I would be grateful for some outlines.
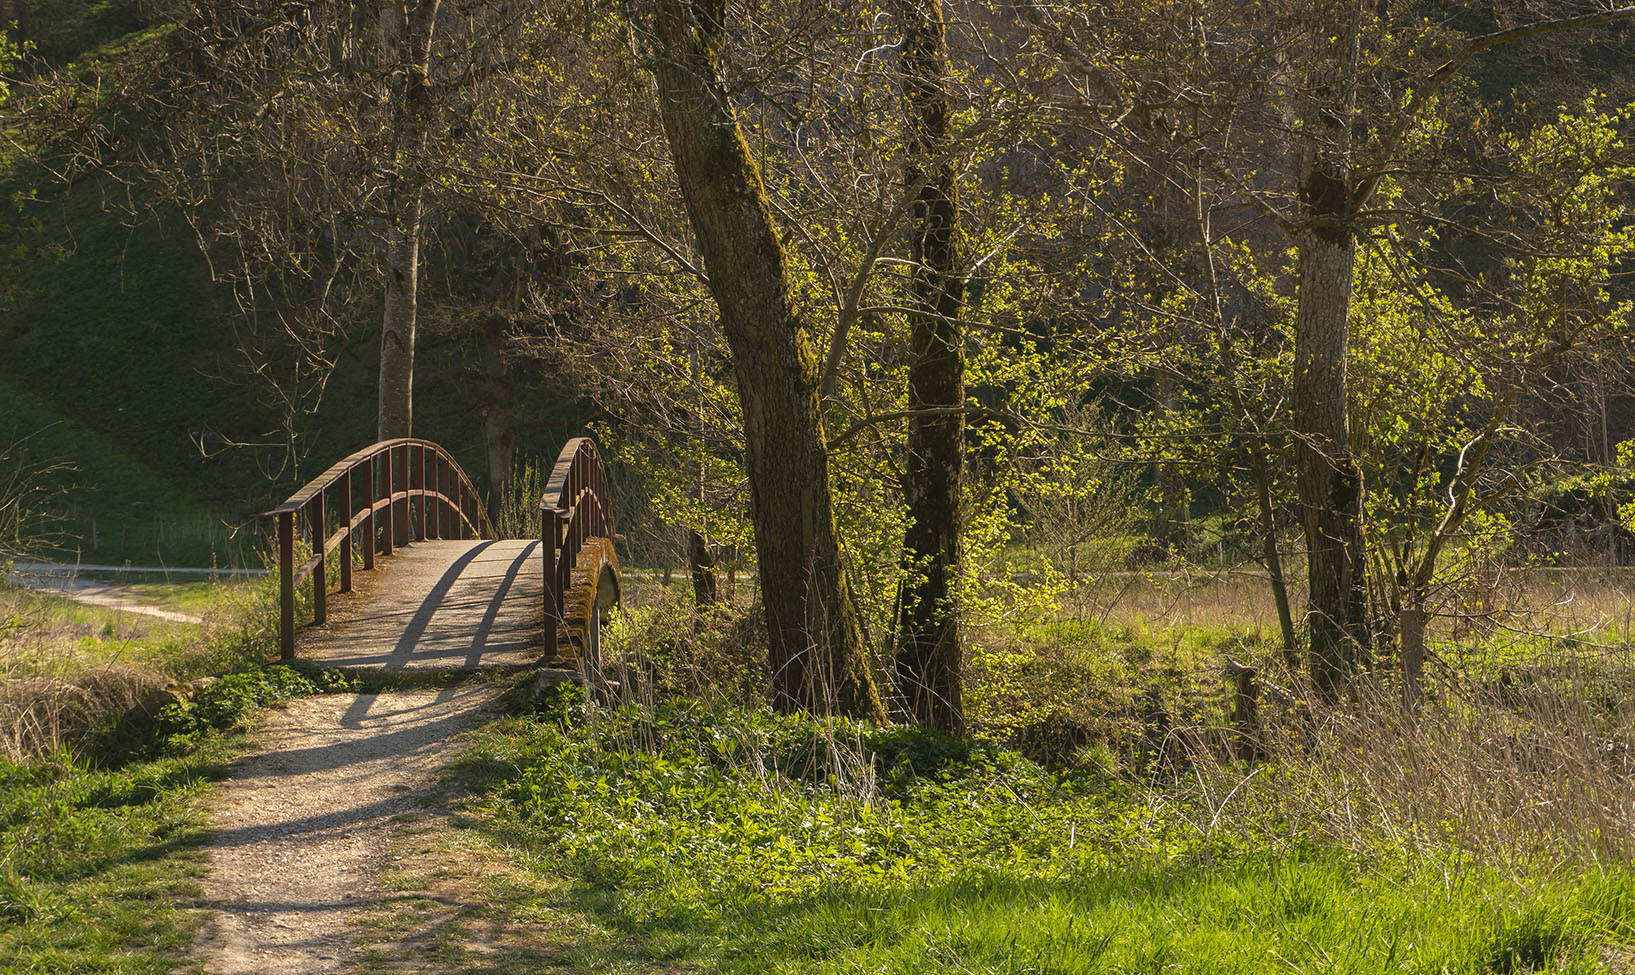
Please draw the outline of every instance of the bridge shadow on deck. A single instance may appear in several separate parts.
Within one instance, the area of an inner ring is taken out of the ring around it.
[[[538,612],[543,598],[540,542],[536,540],[420,541],[381,561],[379,584],[358,611],[342,621],[304,631],[297,655],[325,667],[411,674],[517,668],[537,663],[543,648]]]

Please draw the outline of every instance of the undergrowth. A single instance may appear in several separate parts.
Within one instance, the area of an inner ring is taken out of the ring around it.
[[[1635,941],[1635,874],[1624,867],[1584,870],[1542,865],[1534,872],[1495,870],[1453,848],[1338,848],[1266,802],[1236,802],[1179,784],[1156,790],[1095,772],[1049,769],[996,745],[679,700],[643,707],[598,708],[570,691],[538,713],[493,726],[465,766],[480,788],[480,823],[524,865],[575,879],[575,903],[604,930],[575,960],[588,967],[664,967],[723,971],[914,972],[1413,971],[1433,972],[1598,971],[1600,946]]]
[[[76,743],[125,714],[156,711],[170,683],[252,668],[277,654],[277,580],[265,576],[247,585],[191,586],[188,598],[203,615],[203,624],[174,623],[102,607],[86,606],[55,595],[0,584],[0,757],[21,760]],[[306,612],[311,594],[304,588],[297,593],[297,612]]]
[[[141,714],[127,715],[107,723],[94,744],[102,754],[176,754],[195,748],[212,733],[229,729],[264,709],[294,698],[330,692],[355,690],[357,682],[337,671],[276,665],[263,669],[229,674],[206,683],[197,693],[163,704],[151,718]]]
[[[202,866],[198,848],[209,835],[202,799],[210,782],[226,776],[225,763],[240,742],[229,734],[260,710],[294,697],[352,687],[336,673],[276,667],[227,675],[202,687],[194,697],[167,705],[152,716],[133,714],[111,719],[73,749],[65,744],[30,761],[0,760],[0,971],[159,973],[178,968],[202,918],[187,908],[186,899],[197,895]]]

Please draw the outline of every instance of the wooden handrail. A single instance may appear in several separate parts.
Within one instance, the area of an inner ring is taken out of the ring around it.
[[[313,583],[313,622],[321,624],[327,619],[327,556],[339,550],[340,592],[351,591],[353,535],[361,531],[366,542],[361,548],[362,568],[372,570],[376,553],[387,554],[414,539],[496,537],[475,485],[445,449],[430,440],[399,438],[379,442],[343,458],[263,517],[277,519],[281,660],[294,657],[294,587],[310,575]],[[298,521],[304,529],[312,554],[298,568],[294,562]],[[330,500],[340,502],[332,516]]]
[[[540,501],[542,550],[544,557],[544,619],[546,647],[553,652],[565,621],[565,597],[571,582],[571,575],[584,542],[591,538],[615,538],[606,474],[595,442],[589,436],[570,439],[560,453]],[[592,659],[588,661],[594,668],[599,662]]]

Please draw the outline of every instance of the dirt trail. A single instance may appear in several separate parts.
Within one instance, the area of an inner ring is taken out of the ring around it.
[[[172,622],[202,624],[202,616],[164,609],[149,602],[120,585],[67,577],[23,575],[19,573],[12,576],[10,581],[14,584],[33,590],[62,596],[76,602],[159,618]]]
[[[219,794],[213,817],[218,832],[208,850],[210,869],[201,906],[217,911],[217,923],[198,948],[208,971],[222,975],[339,972],[351,966],[357,923],[392,895],[379,884],[388,845],[407,820],[422,812],[439,773],[460,750],[461,732],[494,711],[496,693],[490,684],[474,682],[446,688],[373,695],[329,695],[299,700],[269,715],[257,738],[261,750],[235,763]]]
[[[424,817],[441,815],[431,803],[439,775],[462,748],[462,733],[496,713],[498,692],[492,683],[474,680],[443,687],[381,694],[335,694],[297,700],[264,716],[253,752],[234,764],[215,801],[212,819],[217,832],[208,849],[209,869],[201,902],[216,918],[195,949],[207,972],[228,975],[340,972],[367,962],[357,946],[367,921],[389,911],[404,895],[383,881],[393,843],[408,830],[425,831]],[[508,669],[538,662],[538,628],[529,618],[541,597],[536,542],[420,542],[385,560],[355,602],[338,605],[340,620],[304,634],[298,655],[326,665],[390,672]],[[450,901],[444,906],[458,913],[470,906]],[[413,969],[416,959],[395,959]]]

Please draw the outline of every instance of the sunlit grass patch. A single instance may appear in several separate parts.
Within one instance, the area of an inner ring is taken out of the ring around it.
[[[484,789],[483,828],[535,871],[574,878],[570,904],[608,929],[605,936],[584,935],[581,958],[587,965],[675,966],[713,971],[919,972],[937,970],[989,972],[1265,971],[1434,972],[1592,971],[1600,945],[1635,937],[1635,875],[1622,866],[1597,872],[1547,863],[1522,871],[1487,867],[1454,847],[1395,849],[1375,838],[1355,849],[1336,846],[1287,817],[1263,794],[1251,803],[1180,788],[1149,791],[1110,778],[1048,770],[992,745],[676,702],[649,710],[601,711],[570,703],[542,719],[516,718],[493,727],[466,766]]]
[[[0,970],[23,972],[167,972],[175,969],[201,920],[186,904],[198,891],[196,880],[203,868],[199,846],[206,836],[202,797],[209,782],[221,776],[232,742],[217,737],[191,753],[101,770],[62,753],[26,764],[0,763]]]

